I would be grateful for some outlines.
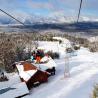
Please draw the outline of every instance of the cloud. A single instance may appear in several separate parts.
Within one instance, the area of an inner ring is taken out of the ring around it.
[[[53,8],[53,7],[52,3],[48,2],[37,2],[32,0],[28,0],[28,4],[31,8],[36,9],[48,9],[48,10]]]
[[[0,8],[8,12],[9,13],[10,13],[16,17],[21,17],[23,15],[25,17],[27,17],[27,14],[36,14],[44,16],[45,15],[45,11],[47,12],[47,16],[54,16],[52,15],[57,16],[57,15],[60,16],[64,16],[69,17],[67,16],[77,17],[79,6],[80,0],[0,0]],[[88,16],[88,17],[92,16],[96,16],[96,17],[98,16],[97,12],[98,6],[98,0],[83,0],[83,3],[81,12],[81,16]]]
[[[78,12],[79,6],[79,2],[80,4],[79,0],[46,0],[46,2],[42,2],[41,1],[42,0],[38,0],[40,1],[39,3],[37,0],[36,1],[34,0],[28,0],[28,6],[32,8],[33,10],[36,9],[48,10],[52,13],[59,12],[64,12],[66,16],[67,15],[70,14],[68,15],[72,15],[72,14],[76,16],[75,14],[79,13]]]
[[[0,0],[0,8],[3,9],[8,10],[12,10],[17,9],[15,8],[21,6],[17,0]]]
[[[96,10],[97,12],[98,6],[98,0],[83,0],[83,5],[84,9]]]

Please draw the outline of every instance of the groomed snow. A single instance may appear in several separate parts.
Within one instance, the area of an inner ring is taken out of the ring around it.
[[[77,51],[77,56],[74,56],[69,59],[69,60],[70,61],[65,63],[65,59],[64,58],[57,60],[55,60],[56,64],[57,64],[56,71],[56,75],[49,78],[49,82],[41,85],[38,87],[34,88],[30,91],[30,95],[25,96],[24,98],[91,98],[93,87],[97,82],[98,84],[98,62],[97,57],[98,59],[98,53],[93,53],[89,52],[89,50],[85,48],[82,47],[81,49]],[[65,64],[69,64],[70,70],[70,77],[66,78],[64,78],[64,69]]]

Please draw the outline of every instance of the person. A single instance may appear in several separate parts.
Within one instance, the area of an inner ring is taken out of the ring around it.
[[[36,63],[40,63],[41,59],[41,57],[40,56],[36,56]]]
[[[31,56],[31,61],[34,62],[35,62],[36,58],[36,55],[34,51]]]
[[[36,58],[36,63],[40,63],[41,58],[40,53],[39,49],[38,51],[37,49]]]
[[[31,61],[35,60],[34,59],[33,54],[31,57]]]

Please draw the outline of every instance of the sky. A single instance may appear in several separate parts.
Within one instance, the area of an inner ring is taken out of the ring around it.
[[[17,15],[21,17],[21,15],[25,15],[23,16],[30,15],[38,15],[42,17],[45,16],[43,17],[54,16],[60,16],[58,15],[62,16],[63,15],[67,17],[71,16],[72,17],[77,17],[78,13],[79,6],[80,0],[0,0],[0,8],[14,16]],[[83,0],[82,8],[81,12],[81,16],[92,17],[98,17],[98,0]],[[1,13],[0,11],[0,15],[4,15]]]

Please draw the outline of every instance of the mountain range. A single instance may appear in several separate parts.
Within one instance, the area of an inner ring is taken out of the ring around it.
[[[28,24],[26,25],[31,24],[36,24],[51,23],[73,23],[77,21],[77,18],[76,17],[61,15],[55,15],[51,16],[53,15],[47,17],[38,15],[30,15],[24,14],[21,14],[17,15],[13,15],[15,18],[19,20],[25,24]],[[9,17],[5,15],[0,14],[0,25],[6,25],[10,24],[8,25],[12,24],[15,25],[16,24],[20,24],[18,22]],[[79,20],[81,22],[98,22],[98,19],[94,17],[91,17],[81,16]]]
[[[23,14],[16,16],[14,14],[15,19],[16,18],[25,24],[25,26],[21,25],[17,22],[9,17],[5,15],[0,15],[0,32],[30,32],[34,31],[47,30],[60,30],[62,32],[85,32],[87,34],[98,35],[98,19],[93,17],[80,17],[80,19],[78,23],[76,22],[76,18],[74,17],[65,17],[64,15],[60,15],[54,16],[44,17],[33,15],[29,16],[31,15],[21,15]]]

